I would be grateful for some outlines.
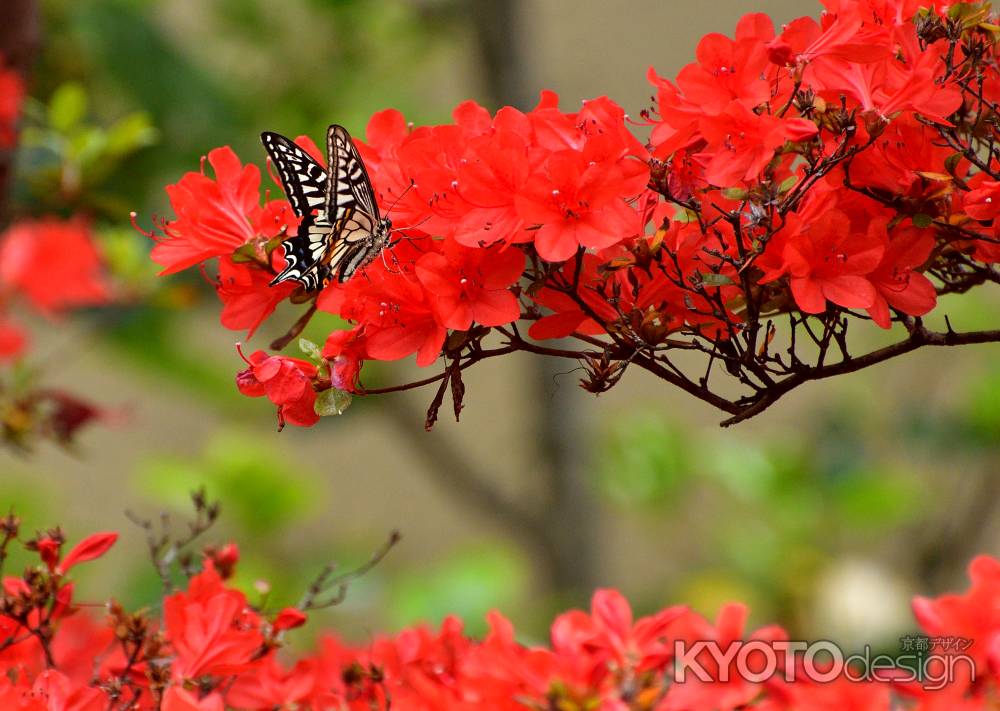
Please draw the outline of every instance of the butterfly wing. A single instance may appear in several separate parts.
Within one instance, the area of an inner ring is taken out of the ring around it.
[[[332,226],[326,214],[329,181],[326,170],[307,153],[288,138],[274,132],[261,133],[262,142],[278,173],[282,186],[294,212],[302,219],[295,235],[282,242],[286,263],[285,269],[272,280],[271,286],[289,280],[299,281],[308,289],[318,288],[322,281],[318,268],[330,245]]]
[[[383,249],[386,243],[386,235],[379,211],[376,196],[365,166],[347,130],[337,124],[328,128],[328,160],[330,167],[330,181],[327,194],[328,199],[326,209],[335,223],[334,238],[329,264],[331,273],[343,282],[350,278],[356,270],[368,263]]]
[[[350,209],[359,210],[367,214],[375,227],[381,220],[376,198],[367,170],[347,130],[340,125],[331,125],[328,130],[327,144],[331,181],[327,195],[327,212],[336,223]]]

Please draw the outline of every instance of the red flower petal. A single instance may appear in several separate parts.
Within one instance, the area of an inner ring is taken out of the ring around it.
[[[89,536],[78,544],[64,557],[59,565],[59,572],[66,573],[77,564],[93,560],[102,556],[114,545],[119,535],[115,532],[104,532]]]

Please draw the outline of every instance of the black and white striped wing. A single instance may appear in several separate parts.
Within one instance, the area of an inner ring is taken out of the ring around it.
[[[328,176],[326,170],[307,153],[288,138],[272,132],[265,132],[261,134],[262,142],[278,173],[282,186],[294,212],[302,219],[295,235],[282,242],[287,267],[271,281],[272,285],[291,280],[299,281],[308,289],[316,289],[322,281],[317,268],[322,262],[330,245],[333,227],[325,214],[328,196]]]
[[[328,130],[327,144],[330,181],[328,187],[326,212],[334,223],[334,236],[328,272],[342,282],[347,281],[357,270],[375,258],[384,246],[381,221],[376,196],[365,166],[347,130],[338,125],[331,125]]]
[[[331,125],[328,130],[327,143],[330,184],[328,189],[326,210],[335,224],[349,211],[361,211],[371,218],[373,229],[381,220],[375,194],[365,166],[347,130],[340,125]]]
[[[265,132],[261,134],[262,142],[277,171],[287,197],[297,216],[304,217],[325,209],[327,197],[327,186],[328,178],[326,170],[305,151],[292,141],[282,135],[271,132]]]

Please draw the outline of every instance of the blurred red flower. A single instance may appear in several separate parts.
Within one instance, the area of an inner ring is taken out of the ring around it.
[[[112,292],[103,268],[102,259],[88,226],[81,220],[62,221],[52,218],[36,220],[24,220],[16,223],[0,236],[0,284],[24,297],[31,305],[47,316],[57,316],[70,309],[105,304],[111,299]]]

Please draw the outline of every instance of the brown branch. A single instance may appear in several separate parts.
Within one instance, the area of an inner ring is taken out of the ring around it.
[[[401,534],[394,530],[386,541],[371,557],[366,563],[352,570],[336,575],[337,563],[330,563],[325,566],[309,586],[299,603],[298,608],[304,612],[336,606],[345,600],[350,582],[364,575],[381,562],[401,539]],[[332,596],[324,600],[320,600],[321,596],[332,590],[337,590]]]
[[[317,311],[317,306],[315,300],[304,314],[296,321],[285,335],[274,340],[270,345],[270,349],[279,351],[283,349],[295,338],[300,335]]]
[[[926,346],[952,346],[1000,342],[1000,330],[961,333],[951,332],[944,333],[929,331],[917,322],[907,339],[859,357],[845,359],[833,364],[809,367],[790,376],[764,391],[747,405],[738,406],[735,415],[723,421],[720,426],[727,427],[760,414],[789,392],[807,382],[859,371]]]

